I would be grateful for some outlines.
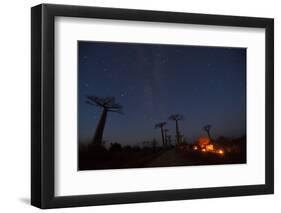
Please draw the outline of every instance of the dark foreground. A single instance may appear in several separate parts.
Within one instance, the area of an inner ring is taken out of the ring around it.
[[[208,152],[196,151],[187,145],[184,150],[180,147],[156,148],[119,148],[108,150],[102,147],[83,150],[79,150],[79,160],[78,164],[79,170],[87,170],[110,169],[135,168],[163,167],[176,166],[208,165],[229,164],[239,164],[246,163],[246,145],[240,143],[239,147],[235,149],[229,149],[225,148],[225,152],[222,154]]]

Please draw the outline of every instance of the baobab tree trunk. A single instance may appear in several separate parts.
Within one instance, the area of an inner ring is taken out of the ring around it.
[[[179,128],[178,124],[178,120],[176,120],[176,132],[177,144],[179,144],[180,136]]]
[[[163,127],[161,127],[161,131],[162,139],[163,146],[165,146],[165,141],[164,134]]]
[[[168,144],[167,141],[167,134],[165,130],[164,136],[165,146]]]
[[[212,142],[212,137],[211,139],[210,131],[207,131],[207,132],[210,142]]]
[[[96,129],[94,137],[92,143],[94,145],[101,145],[102,143],[103,133],[106,121],[107,113],[108,112],[107,109],[104,108],[101,115],[98,125]]]

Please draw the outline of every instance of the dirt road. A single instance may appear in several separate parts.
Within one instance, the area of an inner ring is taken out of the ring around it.
[[[180,152],[175,149],[173,149],[165,152],[149,163],[145,166],[151,167],[162,166],[175,166],[190,165],[188,164],[192,165],[193,163],[191,160],[183,156]]]

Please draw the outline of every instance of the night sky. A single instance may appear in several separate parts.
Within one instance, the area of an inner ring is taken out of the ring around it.
[[[180,131],[191,144],[200,136],[207,134],[201,128],[208,123],[212,125],[211,133],[214,138],[221,136],[230,137],[238,137],[246,134],[246,48],[238,48],[206,47],[194,46],[149,44],[102,42],[90,42],[78,41],[78,114],[79,124],[78,133],[80,142],[87,143],[92,139],[101,114],[102,109],[86,103],[86,98],[91,95],[103,97],[114,96],[117,102],[123,106],[123,114],[113,113],[108,113],[103,139],[108,143],[113,142],[134,145],[146,141],[150,141],[155,138],[161,145],[161,134],[159,129],[154,129],[154,124],[167,121],[166,129],[175,141],[175,122],[168,121],[169,115],[177,113],[183,115],[185,119],[179,123]]]

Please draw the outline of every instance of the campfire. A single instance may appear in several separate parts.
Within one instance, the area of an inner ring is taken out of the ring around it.
[[[193,147],[193,150],[196,151],[206,152],[219,154],[220,155],[224,155],[224,149],[221,148],[212,143],[208,137],[200,137],[197,142]]]

